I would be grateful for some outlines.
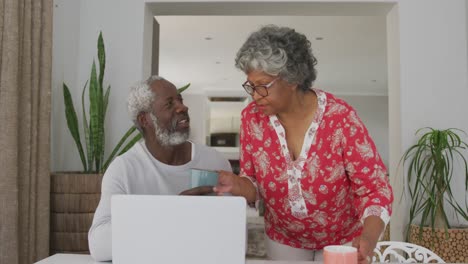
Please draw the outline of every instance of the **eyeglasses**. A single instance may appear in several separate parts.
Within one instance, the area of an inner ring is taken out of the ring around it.
[[[264,85],[260,85],[254,86],[256,85],[251,85],[248,80],[243,84],[242,85],[245,90],[249,95],[253,96],[255,91],[257,94],[263,97],[269,96],[268,95],[268,88],[270,88],[275,82],[275,81],[279,79],[280,78],[275,78],[275,79],[270,82],[270,83]]]

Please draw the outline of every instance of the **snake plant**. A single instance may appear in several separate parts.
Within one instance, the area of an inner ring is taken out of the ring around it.
[[[67,125],[77,147],[82,164],[84,172],[89,173],[103,173],[115,157],[124,153],[143,137],[134,126],[130,127],[123,136],[107,158],[104,158],[105,142],[105,129],[104,125],[111,87],[109,84],[104,92],[103,82],[106,63],[106,58],[104,42],[101,31],[97,40],[98,57],[98,64],[99,74],[97,71],[97,67],[94,59],[92,64],[89,82],[89,113],[87,114],[85,110],[85,92],[88,85],[88,80],[84,85],[81,96],[82,116],[85,144],[86,149],[82,146],[77,116],[70,91],[67,85],[63,82],[63,92]],[[188,84],[178,89],[179,93],[188,88],[190,84]]]
[[[456,214],[468,221],[468,206],[466,202],[466,198],[468,187],[468,167],[466,159],[468,146],[457,133],[464,131],[457,129],[438,130],[431,128],[425,128],[417,130],[416,135],[424,131],[416,144],[412,145],[404,154],[402,158],[403,166],[407,165],[407,181],[411,202],[409,224],[412,224],[419,215],[421,218],[420,227],[430,226],[434,232],[434,228],[442,228],[446,230],[450,227],[445,206],[444,205],[445,200],[455,210]],[[457,177],[464,178],[465,182],[465,203],[464,208],[455,200],[451,186],[455,171]]]

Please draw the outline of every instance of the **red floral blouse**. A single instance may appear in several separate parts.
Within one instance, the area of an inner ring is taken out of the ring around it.
[[[275,115],[267,116],[257,109],[255,101],[251,103],[243,110],[240,137],[241,148],[240,159],[240,176],[249,178],[257,188],[257,198],[263,198],[265,207],[265,222],[266,234],[273,240],[297,248],[320,249],[327,245],[347,243],[360,234],[362,227],[361,220],[370,215],[379,216],[387,224],[390,218],[393,195],[386,173],[386,169],[367,130],[353,108],[343,101],[326,92],[314,89],[318,99],[318,107],[317,112],[305,136],[300,156],[296,160],[292,160],[287,145],[284,129]]]

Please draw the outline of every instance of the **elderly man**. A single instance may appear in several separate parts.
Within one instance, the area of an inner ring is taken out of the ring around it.
[[[152,76],[146,81],[140,83],[133,87],[128,98],[128,110],[135,125],[142,133],[144,140],[137,143],[124,154],[116,158],[110,165],[104,175],[102,185],[102,196],[94,217],[92,226],[88,235],[90,252],[93,258],[98,261],[112,260],[111,239],[111,213],[110,204],[111,196],[115,194],[142,194],[163,195],[186,194],[204,194],[212,191],[212,187],[187,190],[188,182],[191,168],[198,168],[214,170],[232,170],[229,162],[213,149],[188,141],[190,127],[189,122],[188,108],[184,105],[182,97],[172,83],[159,76]]]

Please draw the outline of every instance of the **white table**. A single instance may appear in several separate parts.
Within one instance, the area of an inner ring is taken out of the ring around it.
[[[57,254],[52,256],[35,263],[38,264],[109,264],[112,262],[97,262],[92,259],[90,255],[66,254]],[[323,262],[310,262],[304,261],[298,262],[280,261],[258,260],[252,260],[248,259],[245,264],[320,264]]]

